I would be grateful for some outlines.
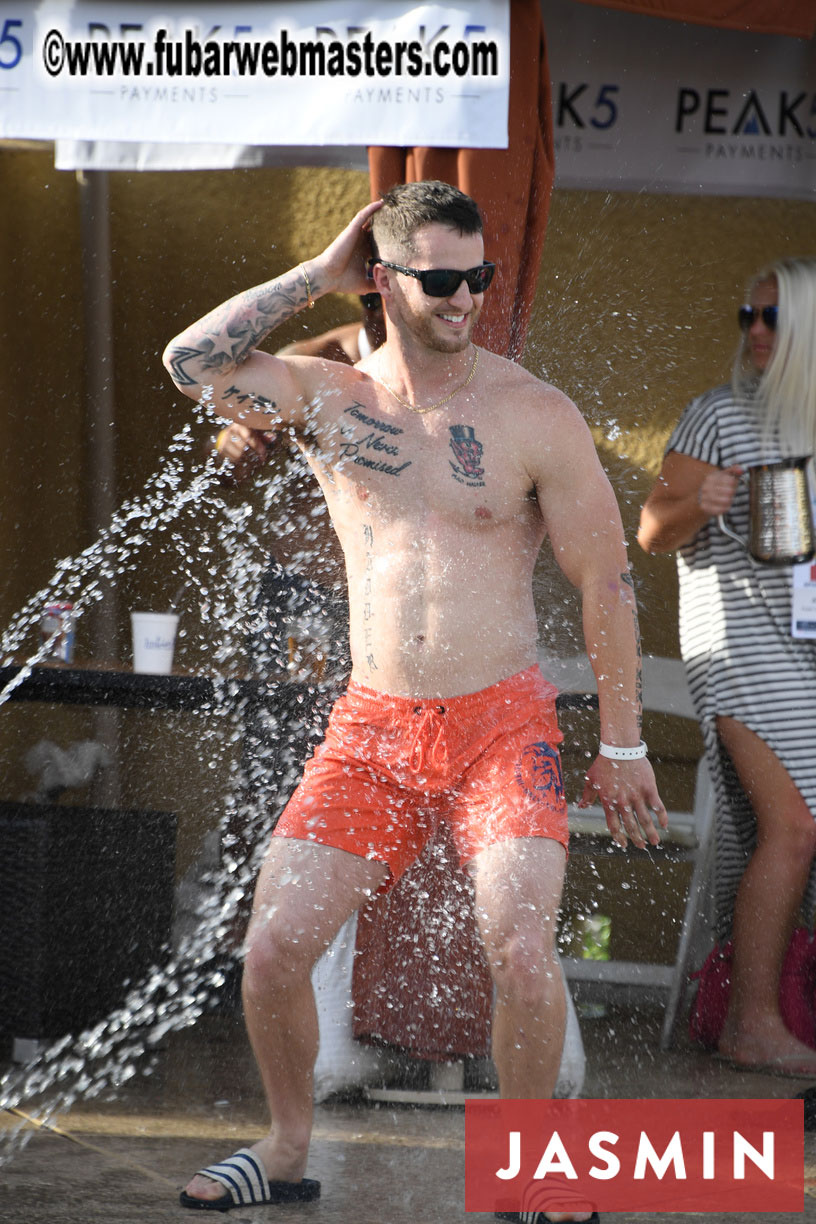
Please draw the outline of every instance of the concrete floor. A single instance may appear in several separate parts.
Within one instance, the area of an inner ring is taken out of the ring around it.
[[[87,1101],[58,1119],[51,1133],[36,1129],[28,1143],[1,1168],[0,1223],[9,1224],[178,1224],[224,1216],[192,1214],[178,1205],[178,1191],[197,1168],[261,1136],[265,1112],[240,1018],[209,1014],[194,1027],[168,1037],[149,1075],[137,1075],[106,1101]],[[237,1209],[227,1217],[234,1224],[485,1224],[493,1215],[464,1212],[464,1111],[460,1108],[414,1108],[345,1101],[318,1106],[309,1175],[323,1181],[321,1202],[302,1206]],[[808,1086],[806,1082],[735,1071],[688,1045],[682,1035],[675,1049],[664,1056],[657,1048],[660,1012],[609,1007],[606,1017],[581,1021],[588,1062],[584,1097],[789,1097]],[[742,1213],[740,1221],[802,1220],[816,1224],[816,1198],[807,1192],[807,1177],[813,1177],[816,1195],[816,1134],[806,1133],[805,1213]],[[604,1214],[604,1224],[650,1219],[649,1215]],[[3,1130],[19,1124],[19,1116],[0,1115],[0,1154]],[[688,1224],[699,1215],[674,1213],[675,1224]]]

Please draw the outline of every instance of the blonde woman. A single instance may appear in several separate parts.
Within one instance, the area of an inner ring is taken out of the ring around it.
[[[799,1041],[784,1025],[778,1001],[780,971],[790,936],[803,904],[812,911],[811,869],[816,848],[816,641],[791,636],[792,566],[761,565],[718,525],[718,517],[727,514],[732,530],[747,540],[749,524],[749,495],[742,473],[753,464],[815,453],[816,447],[816,258],[774,262],[755,277],[738,316],[742,334],[731,383],[707,392],[690,402],[669,441],[661,473],[644,506],[638,539],[646,552],[678,552],[681,648],[718,796],[717,897],[719,935],[733,937],[732,986],[728,1013],[718,1052],[738,1065],[808,1078],[816,1074],[816,1051]]]

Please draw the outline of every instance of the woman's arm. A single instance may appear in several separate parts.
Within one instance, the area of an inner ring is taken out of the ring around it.
[[[709,519],[724,513],[730,508],[742,470],[738,465],[723,469],[672,450],[666,457],[656,483],[642,509],[637,541],[645,551],[651,553],[671,552],[691,542]]]

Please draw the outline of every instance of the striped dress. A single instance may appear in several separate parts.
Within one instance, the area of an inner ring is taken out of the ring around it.
[[[690,544],[678,551],[680,598],[680,643],[694,705],[701,727],[717,796],[715,904],[718,937],[729,934],[736,890],[755,841],[755,816],[727,755],[719,745],[715,724],[716,715],[734,716],[762,738],[782,761],[816,819],[816,641],[795,640],[791,635],[792,568],[757,564],[739,544],[721,531],[715,517],[704,525]],[[688,405],[666,448],[720,467],[747,466],[780,457],[762,449],[761,417],[751,398],[736,399],[730,386],[723,386],[700,395]],[[750,527],[748,481],[741,481],[725,521],[746,541]],[[816,870],[808,886],[805,908],[812,918],[816,901]]]

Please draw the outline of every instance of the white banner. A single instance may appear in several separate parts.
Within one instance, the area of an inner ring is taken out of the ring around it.
[[[557,185],[565,187],[721,194],[772,195],[813,198],[816,182],[816,41],[723,30],[604,9],[568,0],[542,0],[553,82],[553,105],[556,143]]]
[[[368,147],[343,145],[273,146],[156,142],[56,140],[55,145],[55,167],[61,170],[148,171],[273,168],[304,166],[331,167],[368,171]]]
[[[216,3],[60,2],[47,0],[35,7],[21,0],[0,5],[0,138],[267,145],[428,145],[440,147],[506,147],[509,64],[509,0],[469,0],[469,4],[414,4],[392,0],[301,0],[297,3],[221,2]]]
[[[598,8],[571,0],[542,0],[551,69],[558,187],[813,198],[816,187],[816,42],[711,28]],[[454,8],[384,4],[343,4],[343,20],[334,22],[351,39],[353,23],[374,30],[359,14],[377,12],[380,29],[400,14],[422,32],[425,46],[444,25],[471,39],[495,40],[501,51],[501,102],[495,104],[503,136],[500,141],[482,120],[485,98],[456,99],[449,81],[439,102],[401,95],[386,77],[356,88],[353,97],[335,110],[323,90],[326,80],[308,82],[309,120],[293,102],[295,82],[271,81],[287,98],[286,104],[259,106],[251,95],[214,104],[173,83],[164,102],[150,101],[151,79],[126,86],[123,98],[109,92],[110,108],[97,103],[94,124],[116,126],[127,118],[129,135],[92,137],[65,101],[66,115],[60,115],[32,68],[33,20],[22,10],[0,2],[0,133],[53,139],[62,133],[73,138],[58,145],[58,165],[104,169],[221,167],[302,163],[366,166],[366,143],[503,146],[506,119],[506,5],[472,3],[468,8],[469,31]],[[310,13],[311,31],[317,28],[316,10],[337,10],[335,5],[305,2],[294,5],[211,4],[205,11],[223,16],[231,31],[252,19],[246,14],[261,7],[268,23],[274,11]],[[106,27],[121,36],[126,12],[157,12],[156,6],[120,4],[75,4],[74,11],[107,13]],[[250,133],[250,126],[272,117],[274,130],[259,142]],[[29,85],[18,93],[8,90],[22,68]],[[357,92],[385,90],[383,108]],[[226,136],[214,124],[221,113],[232,116]],[[384,134],[378,125],[395,126],[400,119],[400,135]],[[254,88],[254,80],[239,82],[242,89]]]

